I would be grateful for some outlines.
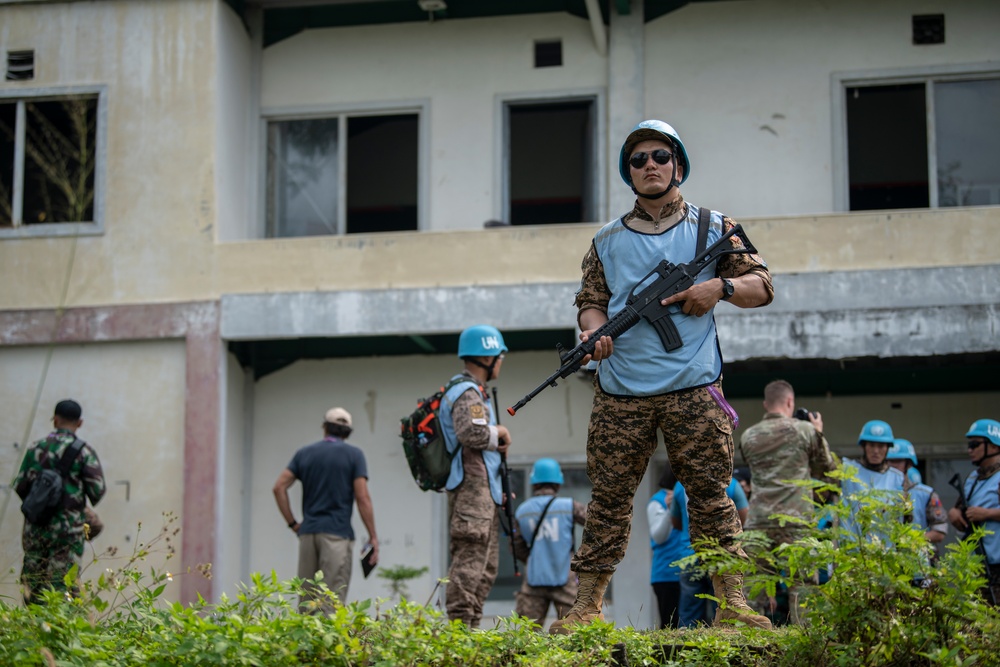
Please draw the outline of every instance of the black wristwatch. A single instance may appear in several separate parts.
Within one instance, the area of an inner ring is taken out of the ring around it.
[[[289,523],[288,522],[288,527],[292,529],[294,529],[294,527],[299,523],[295,520],[294,520]]]
[[[725,278],[721,278],[722,282],[722,300],[729,300],[733,296],[734,292],[734,286],[731,280]]]

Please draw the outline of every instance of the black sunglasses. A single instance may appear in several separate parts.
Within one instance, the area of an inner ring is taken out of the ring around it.
[[[987,445],[987,440],[983,439],[984,440],[970,440],[967,445],[969,450],[975,449],[983,445]]]
[[[633,153],[629,159],[629,164],[636,169],[641,169],[647,162],[650,156],[658,165],[665,165],[669,163],[674,155],[665,149],[657,149],[650,153],[644,152]]]

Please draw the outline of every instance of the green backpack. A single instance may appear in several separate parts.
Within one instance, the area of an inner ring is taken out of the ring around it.
[[[420,489],[424,491],[432,490],[439,491],[443,490],[450,475],[452,460],[455,454],[448,452],[445,438],[442,433],[438,413],[444,394],[454,386],[463,383],[475,384],[466,379],[453,380],[429,397],[418,400],[416,409],[409,415],[401,419],[401,433],[403,449],[413,477]]]

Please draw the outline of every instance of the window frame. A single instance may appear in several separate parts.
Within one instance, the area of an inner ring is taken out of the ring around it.
[[[346,237],[347,195],[347,121],[351,117],[378,116],[412,114],[417,115],[417,199],[417,231],[426,231],[429,219],[428,185],[429,181],[429,117],[430,101],[426,99],[363,104],[277,107],[264,107],[260,110],[258,165],[257,229],[259,238],[270,240],[316,237],[267,237],[267,219],[269,203],[267,199],[268,129],[270,123],[301,120],[336,119],[338,136],[344,138],[343,150],[339,150],[337,155],[338,175],[338,196],[336,230],[330,237]]]
[[[931,66],[835,72],[831,76],[831,86],[833,137],[833,210],[837,212],[850,212],[850,180],[848,156],[847,88],[904,84],[924,84],[928,156],[929,210],[939,210],[939,200],[937,166],[936,120],[934,102],[934,83],[973,80],[1000,77],[1000,62],[982,62]],[[882,211],[858,211],[872,213]]]
[[[15,129],[14,180],[11,195],[16,208],[23,205],[23,181],[25,170],[25,132],[26,112],[24,103],[29,100],[45,100],[56,101],[70,97],[91,96],[97,99],[96,113],[93,220],[76,222],[51,222],[25,225],[15,214],[12,228],[0,228],[0,239],[12,238],[59,237],[99,235],[104,234],[108,126],[107,117],[107,85],[83,85],[85,86],[15,87],[0,89],[0,102],[17,102],[17,125]]]
[[[495,98],[495,122],[494,154],[500,158],[495,162],[493,218],[511,223],[510,199],[511,190],[510,177],[511,160],[510,139],[510,106],[568,103],[587,101],[592,102],[593,134],[592,140],[593,166],[593,190],[590,204],[597,220],[582,220],[578,222],[602,222],[607,220],[607,156],[604,148],[607,135],[606,118],[607,114],[605,93],[602,89],[595,88],[520,94],[498,94]]]

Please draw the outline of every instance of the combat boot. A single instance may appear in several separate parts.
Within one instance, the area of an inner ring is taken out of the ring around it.
[[[772,629],[771,621],[765,616],[758,614],[748,606],[743,593],[743,573],[730,573],[728,574],[717,574],[712,577],[712,582],[715,596],[720,602],[715,615],[713,626],[732,625],[731,623],[723,623],[733,621],[745,623],[746,625],[763,629]]]
[[[602,573],[584,572],[579,574],[579,587],[575,603],[564,618],[553,622],[549,628],[549,634],[572,634],[575,625],[585,626],[590,624],[595,620],[603,620],[602,607],[604,594],[611,579],[613,573]]]

